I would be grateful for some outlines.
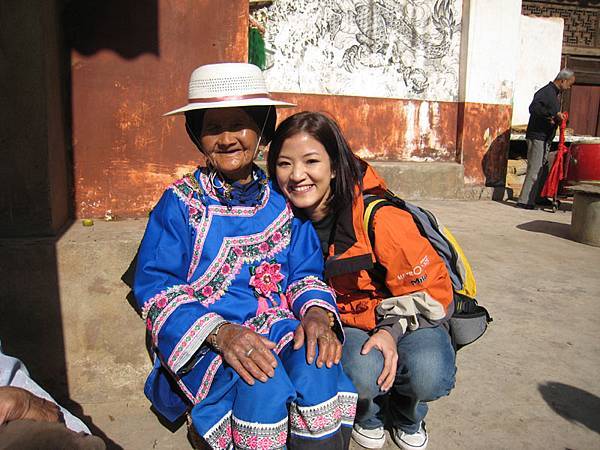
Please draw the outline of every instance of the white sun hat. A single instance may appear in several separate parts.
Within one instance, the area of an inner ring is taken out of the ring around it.
[[[267,90],[266,84],[261,69],[253,64],[239,63],[221,63],[200,66],[193,71],[190,78],[188,94],[188,104],[163,115],[165,116],[179,114],[192,110],[216,108],[255,106],[271,106],[292,107],[297,105],[291,103],[275,100],[271,96]]]

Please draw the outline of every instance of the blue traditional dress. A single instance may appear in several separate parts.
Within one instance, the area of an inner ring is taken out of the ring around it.
[[[134,291],[150,334],[156,357],[154,368],[146,382],[145,393],[158,411],[171,421],[190,409],[194,428],[214,448],[232,448],[265,449],[282,448],[300,438],[305,447],[315,444],[341,448],[335,442],[347,444],[347,437],[354,418],[357,398],[352,384],[338,364],[329,369],[306,364],[305,348],[293,351],[293,334],[305,312],[312,306],[319,306],[334,313],[339,323],[333,292],[321,279],[323,264],[319,240],[310,222],[295,217],[282,195],[273,189],[262,170],[254,166],[252,182],[247,185],[234,184],[232,189],[227,189],[204,168],[184,177],[168,188],[151,214],[139,253],[135,278]],[[278,363],[274,376],[264,383],[257,381],[251,387],[205,343],[213,328],[224,321],[241,324],[277,343],[274,353]]]

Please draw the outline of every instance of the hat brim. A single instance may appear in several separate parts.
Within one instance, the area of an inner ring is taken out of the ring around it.
[[[185,113],[187,111],[220,108],[237,107],[260,106],[296,107],[296,104],[264,98],[256,98],[252,99],[244,99],[213,102],[201,103],[190,103],[182,107],[163,114],[163,116],[167,116],[181,114]]]

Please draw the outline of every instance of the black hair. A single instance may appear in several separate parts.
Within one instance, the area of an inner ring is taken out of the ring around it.
[[[271,177],[275,177],[276,165],[282,147],[285,140],[299,133],[307,133],[322,144],[325,148],[331,161],[331,167],[336,176],[331,181],[331,195],[327,203],[332,206],[332,211],[336,213],[346,206],[352,204],[355,195],[354,188],[357,184],[362,189],[362,182],[360,161],[358,157],[354,155],[335,120],[321,113],[304,111],[293,115],[284,120],[276,130],[269,148],[267,163],[268,172]]]
[[[249,106],[245,107],[240,107],[244,112],[250,116],[257,126],[259,131],[262,129],[261,143],[265,145],[270,142],[274,134],[277,117],[276,107],[272,106]],[[198,109],[184,112],[186,120],[185,124],[188,135],[201,152],[202,150],[200,140],[203,125],[204,115],[208,109]]]

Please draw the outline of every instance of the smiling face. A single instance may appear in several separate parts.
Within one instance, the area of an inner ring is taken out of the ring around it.
[[[332,170],[330,158],[324,146],[309,134],[303,131],[288,138],[284,141],[275,165],[275,176],[282,191],[294,206],[300,209],[313,221],[323,220],[328,211],[327,203],[331,194],[331,180],[336,177]]]
[[[237,181],[244,183],[251,182],[252,166],[258,142],[259,128],[250,116],[242,108],[223,108],[206,110],[203,121],[200,142],[203,152],[215,169],[232,182]]]

